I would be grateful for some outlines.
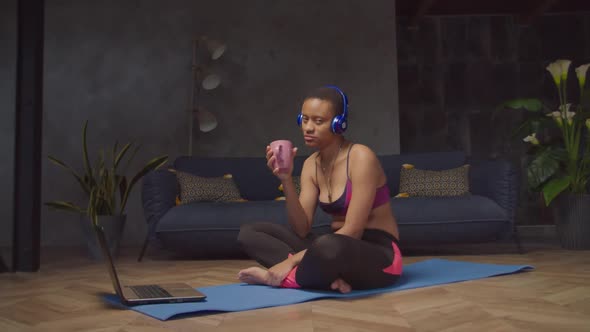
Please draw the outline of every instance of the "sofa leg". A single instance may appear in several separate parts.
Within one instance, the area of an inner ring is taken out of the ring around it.
[[[148,229],[143,245],[138,258],[138,262],[142,262],[141,261],[144,255],[148,245],[151,237],[152,237],[155,232],[156,227],[157,223],[156,222],[152,222],[148,227]]]
[[[147,248],[149,242],[149,238],[150,234],[149,233],[147,234],[142,247],[138,258],[138,262],[142,262],[141,261],[144,255]]]
[[[516,226],[514,226],[513,232],[513,236],[515,243],[517,247],[517,250],[519,254],[524,254],[525,252],[525,251],[521,243],[520,237]]]

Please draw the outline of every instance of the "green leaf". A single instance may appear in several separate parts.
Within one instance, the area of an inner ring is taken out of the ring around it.
[[[156,157],[148,163],[128,182],[125,171],[120,172],[117,167],[122,168],[120,163],[125,163],[125,169],[129,166],[140,147],[131,142],[125,145],[120,146],[116,140],[112,147],[98,149],[97,157],[93,161],[89,157],[87,139],[88,121],[84,121],[82,133],[83,171],[80,175],[63,162],[53,157],[49,157],[49,160],[70,172],[77,180],[89,196],[84,210],[68,202],[51,202],[46,204],[52,208],[87,213],[95,222],[98,215],[112,215],[119,212],[123,212],[132,187],[148,172],[159,167],[168,161],[168,156]]]
[[[552,200],[569,187],[572,179],[568,176],[567,176],[551,180],[544,185],[542,190],[545,202],[548,207]]]
[[[113,159],[113,166],[114,164],[114,157],[117,153],[118,147],[118,141],[116,140],[114,144],[112,153]]]
[[[115,170],[117,168],[120,162],[124,156],[125,154],[131,146],[132,145],[131,143],[127,143],[121,150],[117,155],[115,159],[114,166]]]
[[[123,201],[125,196],[125,192],[127,191],[128,183],[127,185],[127,180],[125,176],[118,176],[119,180],[118,179],[119,186],[119,190],[121,203]]]
[[[534,98],[520,98],[516,99],[512,99],[505,102],[500,106],[503,108],[520,109],[524,109],[528,111],[537,112],[542,110],[543,106],[542,102],[538,99]]]
[[[84,125],[83,128],[83,158],[84,168],[88,177],[89,183],[92,186],[95,182],[90,165],[87,146],[87,130],[88,120],[86,120]]]
[[[134,185],[138,181],[149,172],[158,168],[165,164],[168,160],[168,156],[164,155],[153,159],[150,161],[132,178],[127,187],[120,208],[120,212],[123,213],[130,192]]]
[[[534,189],[537,188],[555,174],[559,168],[561,159],[567,158],[567,156],[562,149],[548,148],[541,151],[530,164],[527,169],[527,176],[529,187]]]
[[[84,191],[88,194],[90,189],[89,188],[86,181],[79,176],[75,170],[63,162],[51,156],[46,157],[52,162],[57,165],[62,167],[72,175],[78,182],[81,186]]]
[[[127,158],[127,161],[125,165],[120,173],[126,173],[126,172],[137,153],[141,148],[141,145],[137,145],[133,151],[129,158]]]
[[[53,201],[51,202],[46,202],[45,205],[53,209],[60,210],[64,210],[72,212],[81,213],[85,213],[86,211],[85,210],[70,202],[62,201]]]
[[[491,118],[493,122],[500,111],[501,112],[507,109],[524,109],[531,112],[539,112],[543,110],[544,106],[539,99],[531,98],[519,98],[515,99],[507,100],[496,107],[492,113]]]
[[[94,221],[94,217],[98,214],[97,209],[97,205],[98,205],[96,201],[97,191],[98,187],[94,187],[91,191],[89,196],[87,213]]]
[[[515,129],[511,135],[511,138],[518,138],[522,140],[525,137],[533,133],[538,133],[542,131],[542,129],[549,127],[552,124],[553,120],[544,116],[535,116],[528,119],[522,123],[519,127]]]

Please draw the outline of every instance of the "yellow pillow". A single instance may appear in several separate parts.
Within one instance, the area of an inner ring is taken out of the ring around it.
[[[298,196],[300,195],[301,189],[300,176],[293,176],[293,182],[295,186],[295,190]],[[276,198],[274,199],[277,201],[284,200],[286,199],[284,195]],[[282,184],[281,183],[278,187],[278,190],[282,192],[283,192],[284,189]]]
[[[469,194],[469,169],[470,165],[466,164],[456,168],[438,171],[417,169],[411,164],[404,164],[401,169],[399,190],[400,194],[395,197],[416,197],[420,196],[425,197],[458,196]]]
[[[193,202],[243,202],[247,201],[241,197],[239,190],[231,174],[226,174],[220,177],[202,177],[172,169],[168,169],[172,172],[176,174],[180,189],[180,193],[176,200],[177,205],[185,204]]]

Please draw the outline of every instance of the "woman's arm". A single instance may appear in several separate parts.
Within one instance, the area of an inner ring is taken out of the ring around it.
[[[349,165],[351,173],[350,176],[352,183],[352,195],[343,226],[335,233],[346,235],[354,238],[361,239],[370,214],[375,196],[378,183],[380,164],[378,159],[371,149],[363,145],[356,144],[350,153]]]
[[[300,179],[301,191],[298,197],[291,177],[282,181],[286,202],[288,218],[289,223],[297,235],[302,238],[306,237],[310,230],[313,219],[313,215],[317,206],[317,201],[319,193],[317,187],[314,182],[312,176],[315,165],[315,160],[311,157],[304,162]],[[291,270],[300,263],[307,250],[303,250],[290,256],[283,261],[275,265],[269,269],[269,279],[272,285],[279,285]]]
[[[317,206],[317,201],[319,193],[317,188],[313,181],[312,175],[312,171],[315,166],[313,157],[309,157],[304,163],[300,178],[301,191],[298,198],[292,178],[282,181],[284,194],[286,199],[286,205],[289,223],[297,235],[302,238],[306,237],[311,229],[313,219],[313,215]]]

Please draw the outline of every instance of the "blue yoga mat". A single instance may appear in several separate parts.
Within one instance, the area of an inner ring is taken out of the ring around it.
[[[405,265],[402,276],[396,285],[384,288],[368,290],[354,290],[346,294],[342,294],[337,292],[279,288],[259,285],[249,285],[241,283],[198,288],[197,289],[208,296],[203,302],[185,303],[155,304],[133,306],[128,308],[161,320],[166,320],[179,315],[241,311],[253,309],[286,305],[327,298],[355,298],[396,291],[484,278],[515,273],[532,270],[534,266],[524,265],[507,265],[476,263],[438,259],[431,259],[423,261]],[[116,294],[109,294],[104,297],[106,301],[116,306],[125,307]]]

